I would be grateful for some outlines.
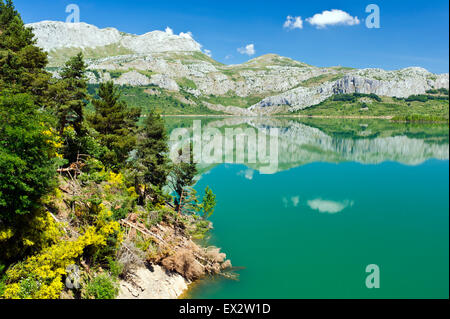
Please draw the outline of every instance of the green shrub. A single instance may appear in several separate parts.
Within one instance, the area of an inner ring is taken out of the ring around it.
[[[378,102],[381,102],[382,100],[379,96],[373,93],[368,94],[362,93],[354,93],[352,94],[338,94],[333,96],[332,99],[333,101],[348,102],[352,103],[357,101],[356,100],[359,98],[365,97],[370,98]]]
[[[115,260],[111,257],[107,257],[108,265],[110,272],[111,276],[115,278],[117,278],[122,274],[124,266],[119,262]]]
[[[356,98],[352,95],[354,94],[336,94],[338,95],[334,95],[332,99],[333,101],[348,102],[355,102],[356,100]]]
[[[445,88],[442,88],[438,89],[431,89],[425,92],[428,94],[438,94],[449,95],[449,90]]]
[[[7,223],[11,223],[19,217],[28,214],[40,207],[40,199],[52,189],[56,173],[55,164],[56,152],[59,141],[54,131],[49,128],[44,115],[33,102],[30,96],[26,94],[19,94],[15,95],[5,91],[0,94],[0,218]]]
[[[405,99],[406,102],[415,102],[413,101],[424,102],[422,103],[432,100],[447,100],[450,98],[447,96],[438,96],[419,94],[421,95],[412,95]]]
[[[109,72],[112,79],[116,79],[121,77],[121,75],[125,72],[119,71],[111,71]]]
[[[20,281],[19,295],[21,299],[27,299],[32,297],[39,289],[40,288],[38,283],[34,278],[30,276]]]
[[[100,274],[87,284],[86,289],[86,293],[85,297],[88,299],[113,299],[117,296],[119,291],[117,283],[109,276],[106,274]]]

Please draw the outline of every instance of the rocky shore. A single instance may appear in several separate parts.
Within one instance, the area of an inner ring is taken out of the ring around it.
[[[183,223],[161,223],[149,229],[139,222],[138,216],[132,214],[121,224],[127,230],[126,239],[119,253],[119,260],[126,265],[127,270],[120,280],[120,287],[118,299],[175,299],[181,296],[193,282],[207,275],[218,275],[231,276],[225,273],[231,269],[232,265],[226,254],[221,252],[220,248],[212,246],[204,247],[194,242],[189,234],[189,227],[195,227],[195,222],[184,221]],[[157,249],[149,252],[144,256],[130,246],[138,233],[142,236],[147,236],[155,242]]]

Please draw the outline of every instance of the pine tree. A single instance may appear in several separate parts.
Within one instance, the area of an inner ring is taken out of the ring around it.
[[[196,163],[194,162],[192,149],[193,147],[192,142],[189,146],[179,150],[178,153],[178,158],[176,162],[173,166],[170,178],[170,186],[175,193],[177,194],[177,198],[175,198],[175,204],[178,210],[183,192],[186,187],[193,186],[195,182],[194,179],[198,172],[197,169]]]
[[[208,219],[214,212],[216,204],[216,196],[209,187],[208,185],[205,190],[205,194],[202,200],[201,207],[202,211],[203,219]]]
[[[49,101],[49,82],[52,76],[44,69],[47,64],[47,55],[43,50],[36,46],[36,41],[33,33],[30,28],[26,28],[19,14],[15,9],[11,0],[0,0],[0,90],[9,89],[17,93],[31,93],[33,100],[38,106],[42,107],[47,105]]]
[[[68,60],[60,74],[61,80],[56,83],[52,88],[53,96],[57,101],[56,114],[59,121],[59,131],[61,135],[68,124],[73,126],[77,136],[81,137],[83,135],[82,128],[84,117],[83,111],[88,101],[87,82],[85,75],[86,69],[86,65],[84,62],[82,53],[80,53]]]
[[[92,126],[99,134],[99,139],[102,145],[108,148],[108,152],[104,156],[105,163],[107,163],[113,168],[118,169],[124,166],[129,154],[136,145],[136,139],[137,121],[140,116],[140,110],[133,108],[129,108],[125,102],[120,99],[120,93],[111,81],[100,85],[98,93],[99,99],[93,99],[92,102],[95,108],[95,113],[90,120]]]
[[[198,214],[201,210],[201,204],[200,204],[198,199],[197,192],[194,188],[190,187],[185,187],[184,190],[182,201],[180,202],[180,206],[179,210],[182,214],[187,215],[193,215]]]
[[[137,165],[138,176],[137,184],[141,183],[145,185],[155,186],[161,190],[166,184],[168,175],[170,171],[170,162],[168,156],[168,148],[167,141],[168,139],[163,119],[160,115],[153,112],[150,112],[146,118],[138,140],[136,161]],[[145,187],[144,196],[146,195],[148,187]]]

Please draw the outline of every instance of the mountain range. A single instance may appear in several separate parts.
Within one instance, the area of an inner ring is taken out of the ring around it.
[[[404,98],[417,94],[423,94],[429,89],[449,88],[449,74],[435,74],[419,67],[410,67],[405,69],[390,71],[379,69],[357,69],[339,66],[331,67],[317,67],[274,54],[263,55],[238,65],[226,65],[213,60],[189,32],[176,35],[168,28],[164,31],[154,31],[141,35],[135,35],[121,32],[114,28],[99,29],[95,26],[84,23],[69,23],[53,21],[43,21],[26,25],[33,29],[38,45],[49,53],[49,69],[56,76],[66,60],[80,51],[84,53],[88,66],[87,76],[91,84],[97,84],[104,81],[111,80],[120,85],[146,88],[146,94],[161,94],[170,95],[184,104],[196,105],[200,102],[210,110],[232,114],[247,115],[270,114],[282,112],[295,112],[318,104],[336,94],[349,93],[372,93],[380,96]],[[152,87],[157,87],[159,91],[147,90]]]

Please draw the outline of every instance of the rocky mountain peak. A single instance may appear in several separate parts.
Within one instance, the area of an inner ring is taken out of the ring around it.
[[[37,40],[37,44],[45,50],[49,52],[54,50],[70,48],[79,48],[81,49],[102,47],[110,45],[115,45],[129,50],[135,53],[174,52],[181,52],[186,51],[190,52],[201,51],[201,45],[194,40],[190,33],[182,33],[175,35],[168,27],[166,31],[154,31],[141,35],[134,35],[121,32],[114,28],[107,28],[101,29],[93,25],[85,23],[69,23],[57,21],[44,21],[40,22],[26,25],[34,30]]]

